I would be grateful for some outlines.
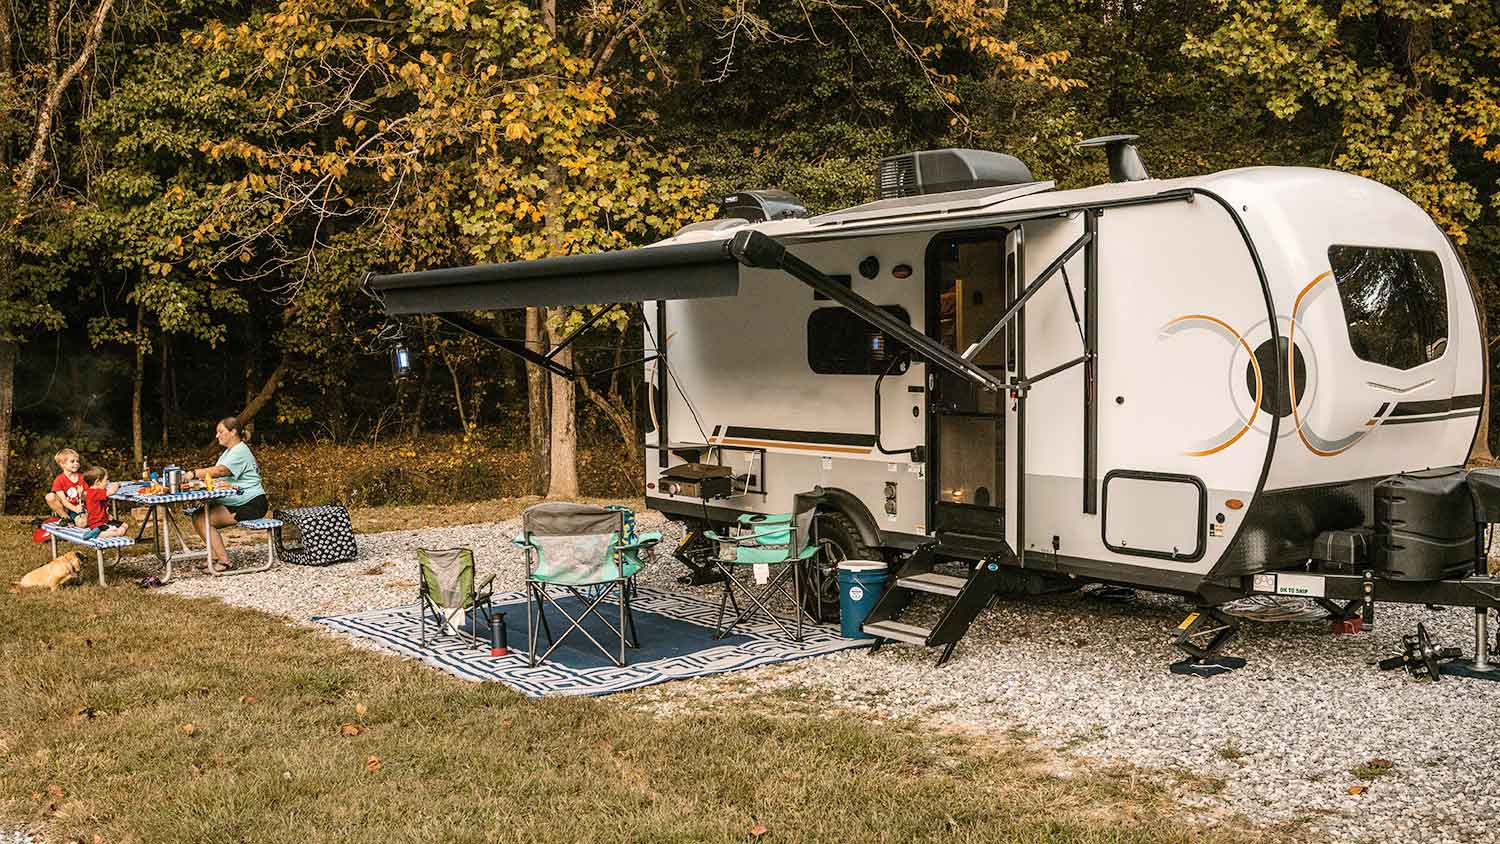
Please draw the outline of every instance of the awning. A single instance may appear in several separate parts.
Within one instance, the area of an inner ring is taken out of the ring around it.
[[[394,315],[463,312],[538,306],[579,305],[737,296],[739,266],[723,239],[499,264],[488,264],[417,272],[371,276],[367,286],[383,300],[387,313]]]

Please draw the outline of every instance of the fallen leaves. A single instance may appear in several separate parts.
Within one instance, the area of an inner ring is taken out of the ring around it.
[[[179,731],[184,735],[190,737],[194,735],[197,729],[195,725],[190,721],[179,726]]]
[[[749,832],[751,836],[758,839],[763,836],[768,832],[768,828],[761,822],[758,821],[750,828]]]
[[[346,737],[351,737],[358,736],[364,729],[361,725],[353,722],[348,722],[341,725],[339,731],[341,736]]]
[[[1347,790],[1350,795],[1354,795],[1356,796],[1364,794],[1368,790],[1368,786],[1356,785],[1354,786],[1350,786]]]
[[[362,718],[368,713],[368,707],[363,703],[361,702],[356,704],[355,709],[356,715]]]
[[[254,705],[257,701],[256,697],[252,695],[244,695],[239,698],[239,703],[246,705]]]
[[[1372,758],[1366,764],[1370,769],[1378,771],[1387,771],[1393,769],[1395,764],[1392,760],[1381,758]]]
[[[381,761],[379,757],[374,755],[367,757],[365,765],[366,771],[369,773],[375,773],[381,768]]]

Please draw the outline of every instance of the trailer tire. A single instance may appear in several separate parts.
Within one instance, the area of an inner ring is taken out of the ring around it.
[[[884,559],[879,549],[866,545],[853,519],[840,511],[822,511],[815,516],[815,533],[821,547],[804,586],[804,606],[817,617],[826,622],[837,621],[840,613],[837,574],[838,563],[850,559]]]

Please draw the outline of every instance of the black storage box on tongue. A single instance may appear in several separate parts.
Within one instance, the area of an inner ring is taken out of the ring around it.
[[[1374,530],[1362,527],[1342,530],[1323,531],[1314,541],[1312,559],[1323,564],[1323,569],[1344,572],[1357,572],[1367,567],[1374,547]]]
[[[1475,509],[1465,471],[1456,468],[1407,473],[1386,478],[1376,485],[1374,495],[1375,523],[1375,571],[1384,578],[1403,581],[1429,581],[1466,573],[1471,569],[1475,554]]]

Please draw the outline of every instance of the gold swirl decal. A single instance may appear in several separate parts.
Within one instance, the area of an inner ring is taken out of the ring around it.
[[[1255,390],[1253,408],[1248,420],[1236,431],[1233,425],[1223,433],[1191,450],[1184,452],[1187,456],[1202,457],[1212,455],[1233,445],[1251,429],[1259,413],[1264,389],[1262,374],[1258,359],[1244,337],[1225,321],[1206,314],[1190,314],[1177,317],[1164,325],[1161,330],[1164,334],[1174,334],[1184,326],[1203,328],[1241,346],[1246,351],[1253,371]]]

